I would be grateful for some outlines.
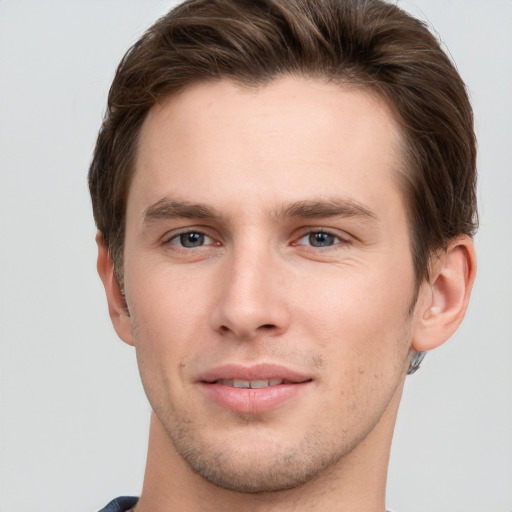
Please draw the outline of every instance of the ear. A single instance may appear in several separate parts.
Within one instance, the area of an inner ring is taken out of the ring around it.
[[[97,269],[104,286],[107,298],[110,317],[115,330],[119,337],[126,343],[133,346],[134,345],[131,320],[126,302],[118,281],[115,275],[112,259],[107,245],[102,234],[98,232],[96,237],[96,241],[98,248]]]
[[[422,285],[416,311],[412,343],[412,347],[417,351],[428,351],[441,345],[451,337],[459,326],[464,317],[468,306],[470,295],[476,272],[476,258],[473,240],[468,236],[463,236],[452,241],[447,250],[433,256],[430,279]]]

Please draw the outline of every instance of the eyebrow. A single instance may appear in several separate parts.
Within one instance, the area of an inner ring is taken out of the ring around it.
[[[272,214],[276,218],[316,219],[334,217],[355,217],[374,221],[378,218],[372,210],[360,203],[351,199],[332,198],[319,200],[307,200],[299,201],[279,207]],[[162,198],[147,208],[143,214],[144,224],[148,225],[159,220],[168,220],[181,218],[196,219],[220,220],[224,217],[214,208],[208,205],[166,198]]]
[[[150,224],[156,221],[161,220],[181,218],[218,220],[222,217],[215,209],[207,205],[182,201],[172,200],[167,198],[163,198],[150,206],[144,211],[143,216],[144,224]]]
[[[377,220],[377,216],[372,210],[360,203],[351,199],[346,199],[330,198],[332,199],[312,200],[306,200],[293,203],[285,207],[279,215],[286,218],[317,218],[340,217],[357,217],[370,220]]]

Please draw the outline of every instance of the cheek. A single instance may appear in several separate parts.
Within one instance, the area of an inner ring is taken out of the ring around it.
[[[207,325],[207,307],[200,297],[209,297],[201,287],[202,280],[186,279],[178,272],[172,273],[163,266],[150,271],[146,268],[139,273],[133,272],[126,281],[126,291],[131,313],[135,345],[141,374],[146,388],[148,381],[165,381],[164,389],[172,380],[172,387],[176,386],[183,371],[183,363],[192,355],[197,342],[206,342],[205,330],[200,327]]]
[[[414,290],[412,277],[407,274],[396,276],[389,271],[375,272],[358,272],[353,269],[344,271],[338,270],[337,274],[313,281],[300,293],[296,292],[295,296],[308,296],[301,306],[297,305],[297,320],[321,346],[329,356],[339,361],[339,367],[365,371],[370,369],[378,373],[391,368],[403,354],[410,338],[410,320],[408,314]]]
[[[180,399],[186,403],[187,390],[185,380],[183,376],[188,362],[193,356],[193,342],[199,337],[191,325],[175,307],[179,302],[174,303],[162,300],[153,300],[152,296],[144,303],[139,303],[139,307],[135,308],[132,315],[132,321],[137,362],[142,383],[148,399],[152,407],[159,417],[165,417],[175,414],[176,407],[180,407]]]
[[[320,410],[338,416],[340,424],[349,421],[362,425],[369,421],[376,421],[387,405],[403,378],[411,335],[411,323],[408,316],[409,302],[413,292],[412,285],[391,287],[392,279],[367,280],[352,274],[330,287],[316,285],[311,291],[308,305],[298,316],[302,331],[307,333],[307,338],[315,340],[316,348],[325,362],[325,370],[322,374],[322,387],[328,391],[321,395],[323,403]],[[321,300],[311,300],[314,295]]]
[[[208,291],[209,285],[204,272],[200,275],[196,272],[191,272],[187,269],[170,265],[165,261],[140,261],[138,265],[133,265],[133,270],[126,280],[126,291],[130,304],[130,310],[141,319],[141,324],[146,328],[156,331],[163,330],[169,334],[193,328],[192,319],[200,319],[205,316],[207,309],[207,301],[211,295]]]

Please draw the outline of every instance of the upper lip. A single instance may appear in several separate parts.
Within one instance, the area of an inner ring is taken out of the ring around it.
[[[219,380],[232,380],[237,379],[251,381],[261,380],[280,379],[293,383],[301,383],[311,380],[311,377],[305,374],[277,364],[259,364],[248,366],[237,364],[225,364],[213,368],[201,373],[198,379],[199,382],[207,382],[212,383]]]

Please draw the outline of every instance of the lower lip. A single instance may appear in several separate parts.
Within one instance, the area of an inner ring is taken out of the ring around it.
[[[218,405],[224,408],[238,413],[259,414],[272,410],[282,405],[287,401],[296,397],[306,389],[311,384],[311,380],[303,383],[284,384],[262,388],[237,388],[217,383],[211,383],[201,382],[200,385],[202,390],[208,398]]]

